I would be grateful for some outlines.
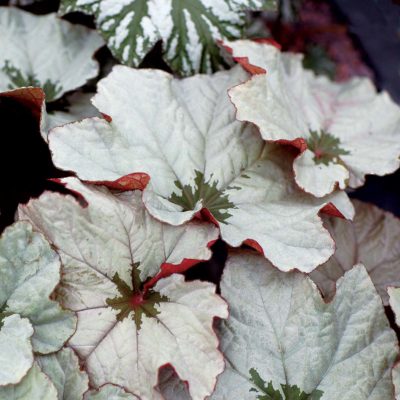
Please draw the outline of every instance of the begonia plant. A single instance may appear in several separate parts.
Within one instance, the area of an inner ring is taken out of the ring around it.
[[[400,221],[393,213],[358,200],[367,175],[386,175],[400,166],[400,107],[369,79],[357,77],[338,83],[307,69],[302,55],[282,51],[274,40],[241,40],[247,24],[257,18],[257,31],[274,34],[270,21],[274,14],[252,14],[254,10],[272,10],[278,5],[272,0],[9,0],[10,7],[0,7],[0,122],[11,121],[0,129],[12,145],[1,147],[4,183],[1,198],[17,199],[10,208],[0,206],[8,219],[0,239],[0,400],[400,400],[400,359],[398,333],[400,329]],[[36,161],[49,166],[38,178],[40,188],[20,197],[9,194],[29,188]],[[24,164],[24,174],[13,174],[14,165],[5,161],[9,152]],[[278,19],[285,7],[293,7],[292,0],[280,1]],[[31,140],[29,129],[35,129],[36,141]]]

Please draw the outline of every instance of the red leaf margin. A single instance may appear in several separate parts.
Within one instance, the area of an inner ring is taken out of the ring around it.
[[[160,279],[168,277],[175,273],[181,273],[185,272],[192,267],[202,262],[209,261],[211,258],[211,254],[210,257],[205,259],[196,259],[184,258],[179,264],[175,264],[164,262],[161,265],[158,273],[144,284],[143,290],[146,292],[154,286]],[[89,203],[84,196],[76,190],[72,190],[62,178],[49,179],[69,190],[81,207],[86,208],[89,204]],[[104,181],[106,184],[101,181],[86,181],[86,183],[105,186],[111,189],[119,189],[125,191],[136,190],[130,188],[127,186],[119,186],[117,183],[127,177],[138,175],[136,173],[132,173],[115,181]],[[204,221],[211,223],[216,222],[215,224],[218,228],[218,224],[214,218],[208,210],[204,209],[211,217],[211,220],[200,217],[198,218]],[[219,237],[219,236],[207,243],[207,248],[210,249],[215,244]],[[146,186],[150,178],[147,174],[143,174],[148,178]],[[166,224],[160,221],[159,222]],[[135,188],[141,190],[141,189]]]
[[[248,57],[235,57],[233,54],[233,49],[221,40],[217,43],[228,52],[232,57],[234,61],[238,63],[248,72],[252,75],[266,74],[267,72],[265,69],[254,64],[251,64]],[[281,50],[281,45],[273,39],[265,38],[258,39],[252,39],[252,41],[258,43],[263,44],[263,43],[272,45],[277,48]]]
[[[40,88],[30,87],[24,87],[4,92],[0,92],[0,98],[5,98],[12,99],[16,101],[25,107],[31,112],[34,117],[38,122],[39,128],[41,123],[42,117],[45,110],[45,95],[44,91]]]
[[[248,57],[235,57],[233,54],[233,49],[222,41],[219,41],[220,45],[232,55],[233,60],[243,67],[251,75],[267,75],[268,71],[254,64],[251,64]],[[292,140],[281,139],[277,140],[271,140],[271,142],[285,145],[289,145],[300,151],[295,158],[299,157],[309,148],[304,138],[298,137]],[[336,207],[331,204],[324,207],[321,211],[330,215],[341,218],[345,218]],[[281,51],[282,49],[281,45],[273,39],[252,39],[251,41],[260,44],[268,44],[275,47]],[[338,182],[335,182],[332,189],[328,194],[333,193],[338,187]],[[303,192],[313,195],[304,188],[300,186],[295,179],[297,185]],[[237,118],[239,121],[251,123],[260,129],[260,127],[250,121],[244,120],[240,120]],[[228,95],[231,100],[231,102],[235,108],[237,113],[237,106],[234,104],[228,90]],[[296,179],[296,173],[293,166],[293,174]],[[247,82],[244,82],[236,86],[241,86]],[[248,79],[251,80],[252,76]]]
[[[131,173],[120,178],[114,181],[84,181],[86,183],[105,186],[111,189],[116,189],[124,191],[135,190],[144,190],[151,179],[149,175],[144,173]],[[160,271],[144,285],[145,292],[152,287],[161,279],[169,276],[175,273],[182,273],[199,263],[210,260],[184,259],[178,264],[163,263],[160,267]],[[202,222],[211,223],[219,229],[219,223],[208,209],[204,207],[198,212],[197,212],[192,220],[198,220]],[[319,212],[330,216],[347,219],[336,207],[333,203],[329,203],[321,208]],[[261,254],[265,257],[265,253],[260,245],[256,240],[250,238],[243,241],[241,245],[247,245]],[[304,139],[300,138],[292,142],[286,141],[278,141],[283,145],[290,145],[301,151],[301,149],[304,145]],[[145,182],[142,187],[137,186],[132,188],[128,185],[120,185],[119,182],[128,182],[132,176],[135,184],[137,175],[141,179],[144,179],[139,182]],[[206,247],[211,248],[217,239],[208,243]],[[74,192],[81,200],[86,201],[81,194]],[[59,179],[58,183],[63,184]],[[294,265],[293,270],[297,269]],[[163,221],[158,221],[163,223]]]

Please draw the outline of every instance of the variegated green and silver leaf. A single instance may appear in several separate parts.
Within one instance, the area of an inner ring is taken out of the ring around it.
[[[227,305],[215,292],[215,286],[206,282],[185,282],[183,275],[175,274],[159,281],[154,288],[154,293],[159,293],[163,300],[154,304],[152,312],[142,314],[140,327],[136,322],[136,310],[132,309],[127,312],[124,319],[107,299],[108,294],[101,287],[91,292],[93,306],[78,309],[78,330],[69,343],[83,360],[93,387],[99,387],[109,382],[124,387],[144,400],[162,400],[156,388],[159,369],[166,364],[172,365],[182,380],[187,381],[190,387],[190,393],[193,400],[203,400],[212,393],[217,377],[224,369],[223,357],[218,348],[218,340],[213,330],[213,321],[215,317],[227,318]],[[109,288],[118,295],[117,287]],[[76,291],[75,296],[81,296],[81,292]]]
[[[17,345],[16,340],[30,340],[32,344],[32,351],[44,354],[58,351],[74,332],[76,327],[76,319],[73,313],[62,309],[58,303],[50,298],[60,279],[60,261],[57,255],[39,233],[33,231],[32,226],[26,222],[18,222],[5,230],[0,240],[0,319],[2,356],[9,360],[3,360],[7,368],[15,368],[19,371],[27,371],[27,367],[32,365],[33,357],[29,352],[27,343],[18,343],[18,354],[9,351],[9,346]],[[11,322],[16,335],[6,340],[7,334],[11,328]],[[6,375],[0,385],[10,383]],[[21,377],[19,373],[13,379],[19,381]],[[12,365],[24,365],[20,368]],[[19,316],[22,320],[15,317]]]
[[[39,16],[11,7],[0,7],[0,91],[29,86],[41,87],[46,95],[46,101],[50,102],[59,98],[65,93],[80,87],[98,74],[98,63],[92,58],[94,53],[103,45],[103,40],[96,32],[80,25],[75,25],[60,19],[54,14]]]
[[[108,189],[84,184],[75,178],[66,178],[61,181],[69,189],[81,195],[88,203],[88,207],[82,207],[72,196],[65,196],[55,193],[45,193],[38,199],[32,199],[28,204],[19,206],[19,218],[29,220],[37,230],[42,232],[57,249],[63,264],[63,281],[59,289],[69,307],[80,308],[91,303],[90,290],[102,287],[106,290],[115,286],[111,281],[117,273],[119,278],[126,281],[131,281],[132,266],[137,266],[140,281],[144,282],[163,273],[163,267],[175,266],[176,270],[180,270],[179,266],[189,260],[206,261],[212,256],[209,247],[218,237],[218,231],[213,225],[194,222],[176,227],[161,223],[146,212],[139,191],[122,193],[118,196],[112,194]],[[79,275],[90,277],[89,282],[75,282],[77,270]],[[82,294],[88,289],[88,296],[81,294],[79,299],[73,293],[79,288]],[[111,290],[108,297],[114,297],[115,291]]]
[[[221,349],[225,355],[227,366],[225,372],[220,376],[212,400],[301,399],[318,400],[392,400],[394,395],[391,374],[392,367],[398,354],[398,345],[396,335],[390,327],[380,298],[364,267],[358,264],[338,281],[336,295],[330,303],[324,302],[315,284],[306,276],[297,272],[282,273],[274,268],[263,258],[250,253],[232,254],[228,259],[221,285],[221,293],[230,304],[230,317],[220,325]],[[168,397],[168,399],[181,399],[182,391],[178,388],[178,397]]]
[[[308,277],[295,272],[284,274],[276,270],[260,257],[245,254],[230,256],[221,284],[221,292],[230,304],[230,319],[221,326],[222,348],[227,360],[227,370],[220,378],[214,398],[220,400],[233,397],[252,400],[255,396],[250,390],[255,387],[253,368],[266,383],[271,382],[275,389],[282,391],[280,385],[296,386],[309,395],[309,399],[317,399],[321,391],[323,400],[351,399],[390,400],[393,395],[391,368],[398,353],[396,334],[390,329],[380,298],[364,267],[360,264],[349,271],[338,281],[336,295],[330,303],[325,303],[318,290]]]
[[[275,8],[276,0],[126,0],[117,2],[113,0],[62,0],[60,12],[65,13],[76,11],[81,11],[95,16],[97,25],[107,42],[114,56],[126,65],[138,66],[146,55],[160,39],[163,43],[164,57],[173,70],[183,75],[187,75],[199,72],[209,72],[221,69],[226,63],[221,56],[217,41],[226,38],[232,39],[241,37],[246,21],[246,10],[267,9]]]
[[[352,217],[352,205],[344,192],[338,192],[327,198],[317,199],[299,190],[294,181],[292,167],[294,155],[279,146],[266,143],[253,126],[235,120],[235,110],[227,95],[227,90],[249,78],[240,66],[229,71],[219,72],[211,76],[201,75],[179,80],[164,72],[153,70],[137,70],[117,65],[110,75],[99,83],[98,93],[92,101],[101,113],[108,115],[107,119],[94,118],[53,129],[49,141],[54,163],[60,168],[75,172],[84,181],[114,181],[133,173],[146,173],[150,180],[143,193],[143,200],[148,211],[157,219],[176,226],[186,222],[203,212],[208,212],[219,225],[223,240],[233,246],[239,246],[248,239],[257,247],[279,268],[286,270],[297,268],[308,272],[327,260],[333,252],[333,243],[317,214],[328,202],[333,202],[345,217]]]

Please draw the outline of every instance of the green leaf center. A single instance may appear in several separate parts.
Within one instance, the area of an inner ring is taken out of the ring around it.
[[[130,315],[135,322],[137,329],[140,329],[142,322],[143,314],[150,318],[157,318],[159,312],[155,306],[163,302],[169,302],[168,298],[151,289],[147,290],[143,290],[143,284],[140,279],[139,264],[134,264],[132,268],[132,287],[119,277],[118,273],[115,274],[112,280],[116,285],[120,295],[106,300],[106,303],[114,309],[118,311],[117,318],[118,321],[122,321],[130,316]]]
[[[350,152],[340,147],[340,140],[329,133],[328,133],[323,130],[319,132],[310,130],[310,136],[307,140],[308,149],[314,153],[314,157],[313,159],[316,164],[321,164],[328,165],[332,162],[337,164],[341,162],[340,156],[350,154]]]
[[[295,385],[291,385],[281,384],[282,393],[278,390],[273,387],[272,380],[267,384],[260,376],[256,369],[252,368],[249,372],[251,377],[250,380],[256,387],[250,389],[250,392],[254,392],[259,393],[257,396],[257,400],[319,400],[322,398],[323,392],[319,390],[314,390],[312,393],[308,394],[301,390]],[[284,398],[282,395],[283,392]]]
[[[194,209],[197,202],[201,200],[204,208],[208,210],[218,222],[226,223],[226,221],[231,215],[227,210],[235,208],[235,205],[229,201],[228,195],[223,193],[223,191],[217,188],[218,184],[218,181],[210,182],[211,181],[205,182],[203,173],[196,171],[195,172],[194,188],[190,184],[186,185],[182,185],[179,181],[174,181],[175,185],[181,192],[180,194],[174,193],[169,197],[169,201],[182,207],[184,211],[189,211]]]

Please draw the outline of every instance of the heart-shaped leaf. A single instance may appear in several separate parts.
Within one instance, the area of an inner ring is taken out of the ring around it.
[[[218,73],[212,76],[198,76],[179,80],[164,72],[151,70],[138,70],[117,66],[109,76],[100,82],[98,92],[93,101],[96,106],[108,119],[94,118],[56,128],[48,136],[55,164],[61,168],[76,172],[81,179],[88,181],[114,181],[133,173],[144,175],[150,180],[142,196],[147,209],[155,218],[173,225],[179,225],[199,215],[199,212],[219,225],[222,239],[232,246],[239,246],[246,241],[260,250],[280,269],[287,270],[295,267],[308,272],[327,260],[333,252],[333,242],[322,225],[318,212],[330,202],[335,203],[343,215],[351,217],[352,207],[344,192],[334,193],[330,198],[316,199],[297,188],[293,179],[292,164],[294,156],[281,148],[264,142],[254,127],[235,121],[235,111],[227,96],[227,90],[246,79],[247,75],[239,66],[230,71]]]
[[[144,399],[158,399],[156,388],[159,368],[167,364],[173,365],[181,378],[190,383],[193,399],[202,399],[211,393],[218,374],[222,372],[224,364],[212,326],[214,317],[227,318],[227,305],[215,292],[215,285],[203,282],[185,282],[183,276],[179,275],[163,278],[173,272],[186,269],[193,263],[210,258],[209,244],[217,239],[217,230],[213,225],[193,222],[177,227],[164,224],[154,219],[146,212],[141,199],[141,192],[125,192],[113,195],[108,189],[84,185],[74,178],[62,180],[68,188],[81,195],[88,204],[83,208],[74,198],[53,193],[46,193],[36,200],[32,200],[25,206],[20,206],[19,216],[30,220],[57,248],[64,266],[63,277],[58,293],[61,301],[78,313],[78,330],[68,343],[83,360],[93,386],[99,387],[107,383],[119,385]]]
[[[283,273],[275,269],[264,258],[249,253],[231,254],[225,268],[221,286],[221,293],[230,305],[230,318],[222,322],[219,331],[221,339],[221,349],[225,355],[227,368],[219,378],[212,400],[242,399],[247,400],[289,400],[331,400],[344,399],[393,400],[391,370],[398,353],[397,335],[390,328],[380,298],[364,267],[360,263],[338,280],[336,295],[330,303],[325,303],[314,283],[305,275],[297,272]],[[183,389],[173,381],[164,389],[168,400],[183,400]],[[171,394],[171,387],[178,391]]]

